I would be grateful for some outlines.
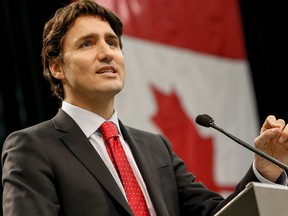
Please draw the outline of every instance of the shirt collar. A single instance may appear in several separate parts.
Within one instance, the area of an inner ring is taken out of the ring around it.
[[[86,136],[87,137],[89,138],[95,131],[97,131],[101,124],[105,122],[106,120],[97,114],[74,105],[71,104],[63,100],[61,109],[66,112],[78,125],[82,130]],[[117,127],[120,134],[120,129],[117,114],[117,112],[114,108],[114,113],[108,121],[112,121]]]

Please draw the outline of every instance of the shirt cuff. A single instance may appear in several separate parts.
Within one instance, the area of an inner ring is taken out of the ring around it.
[[[283,172],[276,181],[277,182],[272,182],[263,177],[257,170],[255,164],[255,162],[253,162],[253,171],[259,181],[263,183],[274,184],[278,184],[286,186],[288,183],[288,177],[286,172],[284,170]]]

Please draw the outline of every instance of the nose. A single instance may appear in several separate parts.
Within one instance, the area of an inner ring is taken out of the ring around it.
[[[97,55],[98,60],[102,62],[104,61],[105,62],[110,62],[114,57],[113,51],[112,50],[109,45],[105,42],[101,42],[103,43],[99,44],[99,47]]]

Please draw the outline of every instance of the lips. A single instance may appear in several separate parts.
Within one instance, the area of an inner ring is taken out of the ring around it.
[[[112,66],[104,66],[106,67],[102,67],[98,70],[97,71],[96,73],[98,74],[109,73],[116,73],[116,69]]]

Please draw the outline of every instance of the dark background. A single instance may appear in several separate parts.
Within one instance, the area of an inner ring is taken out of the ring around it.
[[[29,126],[52,117],[56,112],[58,108],[58,103],[57,99],[51,96],[49,83],[42,77],[41,54],[41,39],[44,22],[48,20],[54,11],[61,6],[69,2],[68,0],[1,0],[1,55],[1,66],[0,93],[0,148],[6,136],[11,132],[18,129]],[[247,1],[240,1],[244,30],[246,47],[248,59],[252,73],[258,107],[260,122],[261,125],[268,114],[273,114],[288,121],[288,111],[286,107],[287,101],[287,60],[287,34],[285,29],[288,26],[286,22],[288,14],[284,12],[284,3],[280,4],[275,2],[267,1],[258,1],[249,0]]]

